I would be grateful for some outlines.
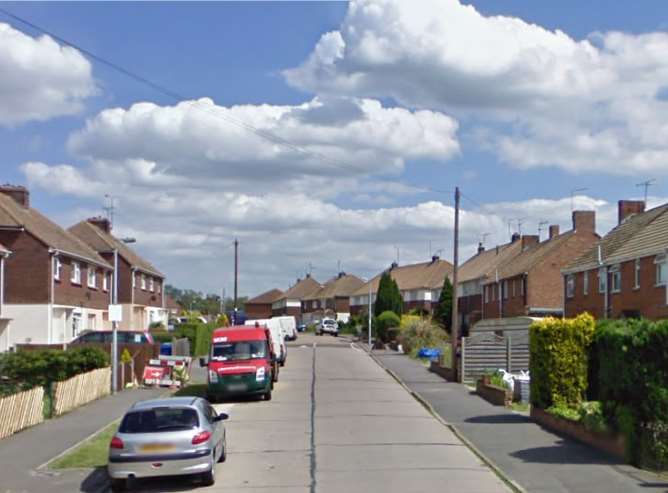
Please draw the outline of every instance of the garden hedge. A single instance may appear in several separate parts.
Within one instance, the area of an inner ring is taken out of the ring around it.
[[[533,405],[545,409],[554,405],[575,407],[584,399],[588,380],[588,351],[593,339],[595,328],[594,319],[587,313],[572,319],[547,318],[533,323],[529,328],[530,338],[529,347],[530,351],[531,399]]]
[[[617,429],[626,435],[628,459],[634,463],[658,469],[668,469],[668,321],[653,322],[645,320],[600,321],[595,336],[595,348],[593,361],[597,363],[597,380],[596,384],[598,397],[603,403],[604,412],[609,422],[613,423]]]

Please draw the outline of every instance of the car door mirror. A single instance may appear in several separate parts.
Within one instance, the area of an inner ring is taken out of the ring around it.
[[[219,413],[214,419],[215,422],[227,420],[229,417],[229,415],[225,413]]]

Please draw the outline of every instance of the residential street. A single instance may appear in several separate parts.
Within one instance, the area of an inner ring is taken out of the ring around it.
[[[270,491],[334,493],[377,492],[431,492],[443,489],[446,483],[451,491],[490,492],[509,491],[505,484],[445,427],[435,419],[400,385],[361,350],[352,348],[346,339],[303,335],[289,349],[287,365],[282,369],[273,400],[216,405],[219,409],[228,411],[232,417],[227,422],[228,461],[218,466],[216,485],[203,491],[248,492]],[[192,483],[184,479],[140,481],[136,491],[191,491]]]

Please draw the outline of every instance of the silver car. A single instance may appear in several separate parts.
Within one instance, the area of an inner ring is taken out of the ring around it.
[[[225,428],[222,422],[228,418],[227,414],[217,412],[206,400],[196,397],[179,397],[141,401],[136,403],[127,411],[120,424],[118,431],[111,440],[109,451],[108,473],[112,481],[112,491],[119,491],[125,489],[128,479],[176,475],[197,475],[205,486],[215,484],[215,463],[224,461],[226,454]]]

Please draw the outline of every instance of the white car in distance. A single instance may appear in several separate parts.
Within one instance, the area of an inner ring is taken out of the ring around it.
[[[321,335],[325,333],[330,334],[334,336],[338,336],[338,322],[335,320],[330,318],[326,318],[321,321],[316,330],[316,335]]]

